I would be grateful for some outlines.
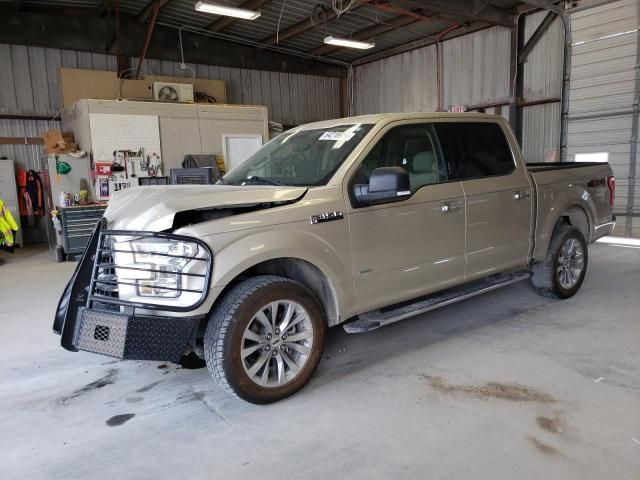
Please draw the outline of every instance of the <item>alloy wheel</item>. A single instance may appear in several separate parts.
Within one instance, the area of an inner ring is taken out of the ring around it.
[[[557,272],[558,280],[563,289],[569,290],[575,287],[579,280],[584,268],[584,251],[581,242],[575,238],[568,238],[563,244],[560,250],[557,261]]]
[[[306,364],[312,351],[314,336],[313,325],[307,311],[298,303],[288,300],[278,300],[264,306],[257,311],[247,325],[243,334],[241,348],[241,361],[245,372],[250,379],[259,386],[270,388],[280,387],[294,380]]]

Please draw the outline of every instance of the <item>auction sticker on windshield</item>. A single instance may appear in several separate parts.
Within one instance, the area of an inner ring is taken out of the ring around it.
[[[332,131],[327,131],[322,134],[319,138],[319,140],[338,141],[348,141],[352,139],[356,132],[344,131],[346,132]]]

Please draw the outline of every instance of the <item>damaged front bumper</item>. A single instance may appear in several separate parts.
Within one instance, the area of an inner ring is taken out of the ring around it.
[[[189,242],[197,242],[201,248],[198,255],[190,259],[207,262],[204,274],[185,273],[180,275],[190,275],[190,282],[197,280],[199,286],[197,290],[179,287],[179,295],[183,294],[182,289],[194,298],[197,292],[201,296],[186,306],[173,306],[120,299],[118,292],[119,285],[131,286],[130,282],[122,281],[113,273],[120,267],[114,264],[113,257],[108,254],[115,250],[109,243],[109,238],[115,236],[153,237],[170,241],[185,240],[185,237],[163,233],[143,232],[120,232],[106,231],[104,219],[97,226],[78,265],[59,302],[52,330],[60,335],[63,348],[72,351],[87,351],[124,359],[170,361],[177,362],[182,354],[189,350],[189,346],[194,347],[200,321],[205,316],[187,314],[202,304],[207,295],[209,286],[212,254],[207,245],[198,240],[189,238]],[[180,312],[186,315],[162,316],[162,310],[169,312]],[[111,287],[106,295],[105,287]]]

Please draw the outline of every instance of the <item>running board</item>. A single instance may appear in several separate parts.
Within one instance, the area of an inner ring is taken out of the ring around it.
[[[347,333],[361,333],[368,332],[389,324],[394,323],[418,315],[494,290],[528,278],[532,275],[528,270],[505,274],[497,274],[456,287],[439,292],[419,301],[389,310],[378,310],[359,315],[358,319],[342,326]]]

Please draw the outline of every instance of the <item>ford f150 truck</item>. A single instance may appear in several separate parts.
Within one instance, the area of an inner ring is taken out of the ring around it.
[[[504,118],[482,114],[417,113],[360,116],[304,125],[281,134],[227,174],[216,185],[139,187],[115,194],[61,298],[53,327],[65,349],[88,351],[126,359],[178,361],[182,355],[194,353],[204,359],[211,374],[224,389],[252,403],[269,403],[293,394],[309,380],[321,357],[327,327],[343,324],[347,332],[365,332],[529,277],[541,295],[562,299],[574,296],[586,276],[588,243],[610,233],[615,225],[612,211],[615,183],[608,163],[553,163],[525,164],[515,138]]]

